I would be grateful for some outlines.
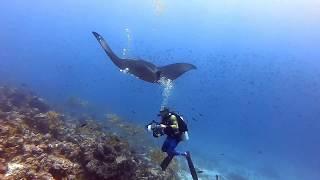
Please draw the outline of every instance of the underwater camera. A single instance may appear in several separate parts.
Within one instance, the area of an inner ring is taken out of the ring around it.
[[[145,126],[148,131],[153,133],[154,138],[155,137],[159,137],[163,135],[164,135],[163,128],[161,128],[160,123],[156,121],[152,120],[154,121],[152,121],[147,125]]]

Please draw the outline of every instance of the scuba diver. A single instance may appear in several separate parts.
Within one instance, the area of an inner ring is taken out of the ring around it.
[[[180,141],[184,140],[188,140],[188,131],[186,123],[184,122],[182,117],[172,112],[170,112],[168,108],[163,108],[165,109],[161,110],[159,116],[161,116],[161,118],[160,127],[163,128],[163,132],[167,135],[167,137],[163,144],[162,149],[162,151],[167,153],[169,157],[170,156],[177,156],[175,155],[187,156],[187,152],[179,152],[175,150],[175,149]]]
[[[174,112],[172,112],[166,107],[165,107],[160,111],[161,112],[157,115],[161,117],[161,119],[160,123],[155,121],[153,121],[146,126],[147,130],[153,132],[153,136],[156,137],[156,138],[166,134],[167,136],[162,146],[162,151],[167,153],[167,157],[164,159],[160,165],[163,171],[165,171],[168,166],[175,155],[176,156],[183,156],[187,159],[190,171],[192,175],[193,179],[197,179],[197,177],[195,169],[193,165],[189,151],[183,152],[179,152],[175,150],[175,149],[179,143],[179,142],[190,139],[189,138],[187,125],[183,119],[183,117]]]

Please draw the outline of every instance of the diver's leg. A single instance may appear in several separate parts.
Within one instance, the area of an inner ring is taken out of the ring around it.
[[[163,152],[167,152],[168,148],[170,144],[170,140],[169,137],[167,137],[163,144],[161,149],[162,149]]]
[[[166,151],[167,152],[169,156],[181,155],[185,155],[186,153],[179,152],[175,150],[175,149],[180,141],[178,139],[171,137],[166,138],[168,139],[168,143]]]
[[[160,165],[163,171],[165,171],[167,167],[170,163],[174,156],[170,156],[168,152],[166,151],[168,151],[170,145],[170,141],[171,141],[169,137],[167,135],[167,137],[162,146],[162,150],[163,152],[167,152],[167,155],[168,154],[166,158],[162,161]]]
[[[167,156],[162,162],[160,165],[163,171],[165,171],[167,167],[168,166],[175,155],[183,155],[187,153],[181,153],[176,151],[175,149],[178,144],[180,141],[175,138],[170,137],[168,136],[165,141],[162,147],[162,151],[165,152],[167,152],[168,155]]]
[[[160,165],[163,171],[165,171],[168,166],[173,158],[175,156],[170,156],[168,155],[161,163]]]

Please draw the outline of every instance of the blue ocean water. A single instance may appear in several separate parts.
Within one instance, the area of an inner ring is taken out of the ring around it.
[[[216,1],[149,0],[133,1],[126,0],[114,1],[32,1],[13,0],[0,3],[0,83],[16,85],[24,84],[60,109],[71,96],[87,101],[91,106],[90,111],[98,117],[108,112],[114,112],[128,120],[142,125],[155,118],[164,99],[162,86],[145,82],[119,72],[102,50],[91,32],[96,31],[103,35],[115,53],[122,57],[147,59],[158,65],[163,65],[178,62],[186,62],[195,64],[198,70],[188,72],[174,82],[168,97],[168,106],[184,115],[188,121],[190,138],[188,142],[179,145],[178,149],[189,149],[193,154],[195,163],[202,169],[216,171],[230,179],[305,179],[316,180],[320,178],[320,135],[320,108],[320,50],[320,2],[315,0],[303,1],[268,1],[236,0]]]

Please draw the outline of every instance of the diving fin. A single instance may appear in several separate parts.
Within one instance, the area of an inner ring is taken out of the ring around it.
[[[193,180],[198,180],[197,172],[196,171],[192,161],[191,156],[189,151],[187,151],[186,159],[187,159],[188,164],[190,172],[192,176]]]
[[[192,161],[191,156],[189,151],[187,151],[186,159],[187,159],[188,164],[190,172],[192,176],[193,180],[198,180],[198,178],[197,173]],[[162,162],[160,165],[163,171],[165,171],[168,166],[172,160],[174,156],[170,156],[168,155]]]
[[[163,171],[165,171],[168,166],[172,160],[174,156],[170,156],[168,155],[161,163],[160,165]]]

